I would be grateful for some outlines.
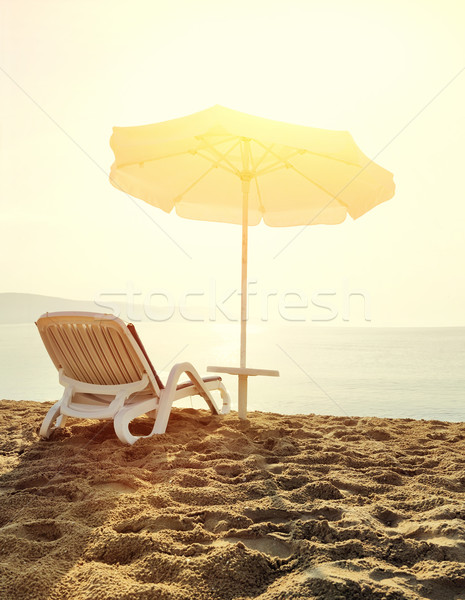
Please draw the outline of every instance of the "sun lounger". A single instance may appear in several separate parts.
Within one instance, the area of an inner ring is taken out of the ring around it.
[[[116,434],[123,443],[133,444],[139,438],[165,433],[173,402],[182,398],[197,395],[202,396],[213,414],[226,414],[230,409],[229,395],[219,376],[202,379],[193,366],[186,362],[174,365],[164,386],[150,361],[133,325],[127,325],[114,315],[80,312],[60,312],[41,315],[36,324],[45,346],[59,373],[59,380],[65,389],[62,397],[48,412],[39,431],[41,437],[48,438],[54,428],[63,426],[67,417],[98,419],[113,419]],[[145,414],[155,417],[154,426],[149,436],[135,436],[129,430],[129,425],[132,420]],[[219,392],[223,402],[220,412],[211,393],[215,390]],[[189,377],[187,382],[179,383],[179,379],[184,373]]]

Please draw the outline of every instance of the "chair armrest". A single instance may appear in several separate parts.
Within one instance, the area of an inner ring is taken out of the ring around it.
[[[203,397],[214,414],[219,414],[219,411],[210,393],[206,388],[203,380],[193,365],[188,362],[174,364],[169,374],[165,389],[161,392],[169,398],[174,397],[179,379],[183,373],[185,373],[197,390],[198,394]]]

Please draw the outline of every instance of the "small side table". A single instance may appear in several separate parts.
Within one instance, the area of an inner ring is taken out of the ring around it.
[[[264,376],[279,377],[279,371],[275,370],[249,368],[243,367],[237,367],[207,366],[207,372],[212,372],[236,375],[238,376],[238,415],[240,419],[247,419],[247,381],[249,376]]]

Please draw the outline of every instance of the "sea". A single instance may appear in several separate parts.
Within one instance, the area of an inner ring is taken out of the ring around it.
[[[249,377],[248,409],[283,414],[308,414],[425,419],[460,422],[465,420],[465,328],[420,328],[328,327],[286,322],[249,324],[247,342],[247,367],[279,370],[280,377]],[[237,323],[140,322],[137,328],[152,362],[165,380],[173,364],[184,361],[192,362],[200,373],[207,374],[207,366],[239,366],[239,328]],[[15,400],[49,401],[59,399],[62,393],[55,367],[51,361],[33,324],[0,324],[0,398]],[[233,409],[237,409],[237,377],[223,374],[223,379],[231,394]],[[180,406],[202,407],[203,399],[183,400]]]

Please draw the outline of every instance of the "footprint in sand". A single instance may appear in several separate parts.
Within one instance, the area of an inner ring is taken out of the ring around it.
[[[328,521],[338,521],[342,519],[344,515],[344,511],[339,508],[331,506],[323,506],[311,511],[303,513],[301,519],[304,522],[309,520],[324,519]]]
[[[244,513],[254,523],[263,523],[267,522],[279,524],[287,522],[301,518],[301,513],[297,511],[291,511],[284,509],[277,508],[255,509],[249,509],[245,508]]]
[[[371,514],[381,523],[386,527],[392,528],[397,527],[399,523],[405,519],[405,516],[399,513],[393,511],[387,508],[381,507],[375,507]]]
[[[284,490],[293,490],[301,488],[308,483],[308,476],[302,474],[300,475],[289,476],[283,475],[279,476],[275,478],[275,480],[280,488]]]
[[[32,488],[37,488],[41,487],[45,485],[49,482],[49,478],[40,475],[38,476],[28,477],[20,480],[16,482],[15,486],[14,486],[16,490],[26,490]]]
[[[241,543],[248,548],[262,553],[272,557],[283,558],[287,558],[294,552],[291,544],[287,542],[287,538],[281,537],[277,534],[271,533],[266,536],[254,538],[249,538],[227,537],[215,540],[211,546],[218,547]]]
[[[55,521],[47,520],[38,520],[24,523],[8,525],[2,529],[2,533],[5,534],[13,535],[18,538],[39,542],[52,542],[59,539],[63,536],[62,528]],[[63,526],[69,527],[68,523]]]
[[[243,473],[243,468],[239,464],[231,462],[232,463],[221,463],[217,464],[214,468],[217,474],[226,477],[235,478]]]
[[[154,534],[158,533],[173,534],[177,532],[192,532],[200,527],[198,517],[196,518],[179,515],[167,515],[152,516],[148,514],[143,514],[138,517],[132,518],[113,524],[112,528],[115,533],[120,534],[138,534],[142,532],[145,537],[148,534]],[[207,531],[211,530],[204,527]]]
[[[174,485],[178,485],[184,488],[201,488],[206,487],[209,483],[208,478],[195,475],[188,473],[184,473],[177,477],[176,477],[171,480]]]
[[[383,469],[372,472],[371,477],[376,483],[398,486],[404,485],[404,481],[401,475],[391,470],[387,469]]]
[[[219,533],[227,531],[231,529],[237,529],[246,528],[253,524],[253,520],[242,514],[236,514],[232,512],[228,512],[223,510],[218,511],[206,512],[198,513],[197,517],[201,521],[203,521],[204,527],[207,531],[212,532]]]
[[[103,491],[113,492],[117,494],[133,494],[137,492],[137,489],[125,483],[121,482],[115,482],[95,483],[92,488]]]
[[[417,540],[421,540],[441,546],[448,546],[465,545],[465,525],[462,520],[458,519],[447,521],[424,521],[420,523],[410,521],[399,524],[398,531],[406,538]]]
[[[388,431],[381,429],[369,429],[364,433],[367,437],[377,441],[385,441],[391,439],[391,435]]]

